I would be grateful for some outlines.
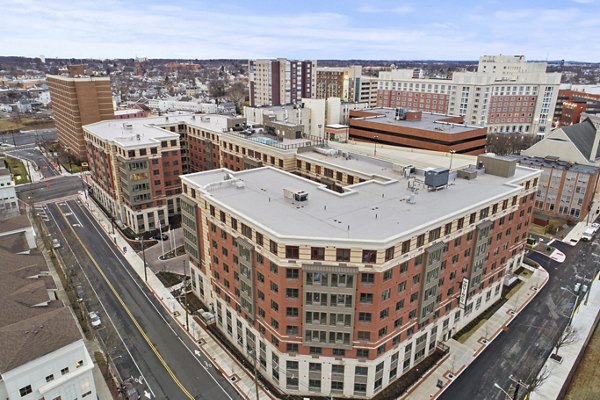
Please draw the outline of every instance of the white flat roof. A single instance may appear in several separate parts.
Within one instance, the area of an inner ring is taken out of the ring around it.
[[[429,191],[423,186],[415,196],[415,205],[407,202],[411,195],[406,179],[390,180],[383,182],[371,180],[347,187],[348,191],[343,194],[328,190],[323,185],[272,167],[254,169],[237,172],[221,169],[186,175],[181,178],[185,185],[199,190],[218,204],[245,219],[251,224],[282,239],[289,238],[311,241],[371,243],[375,245],[388,245],[428,227],[436,227],[453,216],[462,214],[483,204],[509,197],[519,192],[520,188],[514,182],[530,176],[536,176],[540,171],[517,166],[515,177],[506,178],[483,174],[473,180],[451,179],[448,188],[436,191]],[[308,193],[308,201],[296,202],[284,197],[283,188],[294,188]]]
[[[163,140],[179,139],[179,134],[160,127],[184,122],[193,127],[214,131],[219,133],[226,129],[228,117],[221,115],[205,115],[184,114],[180,115],[172,115],[160,117],[106,120],[83,126],[88,133],[96,136],[102,140],[114,142],[125,148],[137,148],[155,144]]]

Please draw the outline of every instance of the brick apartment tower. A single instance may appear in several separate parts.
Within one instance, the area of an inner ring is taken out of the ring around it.
[[[53,113],[58,133],[59,143],[66,151],[81,160],[87,159],[82,126],[103,120],[114,119],[111,86],[109,77],[98,77],[84,76],[82,68],[69,68],[69,76],[48,75],[47,80],[50,90]]]

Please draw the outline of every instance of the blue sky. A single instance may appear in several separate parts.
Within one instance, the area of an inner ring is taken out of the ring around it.
[[[110,0],[0,0],[0,55],[11,55],[80,58],[130,58],[136,56],[154,58],[264,58],[278,57],[320,59],[375,59],[408,60],[415,59],[474,60],[484,54],[524,54],[529,59],[559,59],[600,62],[600,0],[553,0],[449,1],[415,0],[411,1],[363,0],[278,1]]]

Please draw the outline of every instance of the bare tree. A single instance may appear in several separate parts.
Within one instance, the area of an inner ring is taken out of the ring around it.
[[[545,365],[538,375],[529,380],[522,385],[525,389],[527,395],[535,391],[541,387],[550,376],[551,372]]]
[[[242,81],[238,81],[233,83],[226,93],[227,95],[235,105],[237,114],[241,114],[242,110],[242,106],[246,99],[246,85]]]
[[[574,343],[577,339],[577,331],[573,327],[569,325],[558,338],[554,346],[555,350],[554,357],[558,357],[558,351],[562,348]]]
[[[209,81],[208,86],[209,96],[216,99],[217,104],[219,104],[221,98],[225,96],[225,85],[223,80],[219,79],[214,79]]]

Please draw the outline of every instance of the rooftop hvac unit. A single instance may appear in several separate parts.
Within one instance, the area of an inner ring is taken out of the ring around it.
[[[438,189],[447,186],[449,179],[449,170],[444,168],[436,168],[434,169],[429,169],[425,171],[425,185],[430,188],[434,189]]]
[[[283,189],[284,195],[284,197],[294,201],[300,202],[309,200],[308,199],[308,193],[304,191],[292,188],[285,188]]]
[[[127,129],[131,129],[133,128],[133,124],[130,122],[124,122],[123,125],[124,128]]]

